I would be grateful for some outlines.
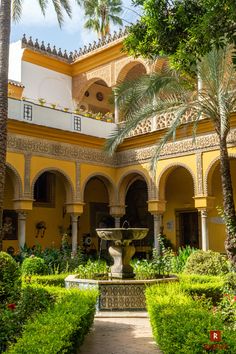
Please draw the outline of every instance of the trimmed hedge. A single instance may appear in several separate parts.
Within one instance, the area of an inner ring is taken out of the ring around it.
[[[180,353],[186,354],[205,353],[210,352],[204,347],[210,345],[215,344],[210,341],[209,334],[209,330],[222,330],[222,341],[217,343],[227,347],[227,351],[218,350],[217,352],[236,353],[236,333],[230,329],[225,328],[219,313],[215,314],[209,310],[206,304],[200,301],[195,301],[188,295],[182,292],[178,284],[169,284],[150,287],[146,291],[146,298],[148,311],[155,339],[163,353],[173,354]]]
[[[5,351],[10,344],[15,342],[16,338],[21,335],[23,324],[30,318],[36,315],[36,313],[44,311],[51,305],[54,303],[56,297],[55,294],[52,294],[46,289],[41,286],[28,286],[30,285],[22,287],[20,298],[18,302],[9,304],[2,308],[0,312],[0,352]]]
[[[5,252],[0,251],[0,304],[3,303],[11,302],[16,301],[19,295],[20,291],[21,282],[20,275],[20,270],[15,260],[10,255]]]
[[[180,289],[193,297],[195,296],[200,297],[210,298],[214,304],[218,303],[222,299],[223,295],[224,281],[221,277],[217,276],[211,276],[189,275],[185,275],[181,274],[183,275],[179,275],[180,285]]]
[[[83,341],[85,334],[87,333],[93,322],[95,310],[95,306],[97,297],[97,291],[92,290],[84,291],[80,291],[76,289],[68,290],[60,289],[59,293],[63,294],[62,298],[56,305],[45,312],[37,316],[33,321],[29,321],[25,326],[22,336],[15,345],[8,350],[8,353],[15,354],[28,354],[30,353],[39,354],[76,353],[76,349]]]
[[[40,275],[47,273],[47,267],[45,262],[44,259],[40,258],[41,257],[36,257],[33,255],[28,258],[25,258],[22,264],[21,268],[22,274],[27,276],[32,275],[36,275],[42,274]]]
[[[226,256],[221,255],[219,252],[215,252],[210,250],[207,251],[199,250],[190,255],[187,261],[184,269],[184,273],[190,274],[209,275],[220,275],[225,274],[229,272],[229,264],[227,260]]]
[[[51,275],[35,275],[28,277],[27,277],[24,279],[25,283],[36,284],[47,285],[52,286],[65,287],[65,278],[70,274],[68,273],[61,273],[63,274]]]

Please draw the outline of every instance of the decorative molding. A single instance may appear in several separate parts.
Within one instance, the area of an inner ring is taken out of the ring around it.
[[[58,50],[55,46],[51,46],[50,43],[46,44],[43,40],[40,44],[37,38],[34,42],[32,37],[26,38],[25,33],[23,36],[22,41],[21,39],[22,48],[28,48],[48,56],[55,57],[60,60],[66,62],[71,63],[75,61],[82,56],[94,51],[97,49],[102,47],[108,44],[116,41],[124,37],[128,34],[128,25],[124,29],[120,28],[118,32],[114,31],[113,34],[109,34],[103,38],[88,44],[88,46],[85,44],[83,48],[79,48],[79,51],[75,50],[75,51],[68,54],[66,50],[63,52],[60,47]]]
[[[75,197],[76,201],[80,201],[81,199],[81,188],[80,184],[81,176],[81,171],[80,164],[77,160],[75,163],[76,163],[76,186]]]
[[[192,154],[199,152],[203,152],[208,151],[215,150],[219,149],[219,142],[218,138],[216,134],[208,134],[197,137],[193,142],[193,138],[188,138],[181,140],[173,142],[167,143],[162,150],[160,156],[160,160],[167,158]],[[123,151],[117,153],[117,164],[120,166],[130,165],[130,160],[134,164],[138,162],[139,163],[149,162],[155,151],[156,146],[148,146],[148,147],[129,150]],[[228,140],[228,146],[234,146],[236,142],[236,129],[232,129],[229,135]]]
[[[204,194],[203,185],[203,176],[202,159],[202,152],[200,152],[196,154],[196,159],[197,177],[197,194],[200,195]]]
[[[31,163],[32,153],[25,153],[24,156],[25,160],[24,173],[24,196],[30,198],[31,196],[30,179],[30,175]]]
[[[45,156],[56,159],[66,159],[72,161],[76,160],[80,162],[89,163],[98,163],[102,165],[111,166],[116,164],[116,157],[109,157],[104,151],[90,148],[51,141],[45,139],[41,139],[30,137],[14,134],[8,134],[8,150],[12,152],[29,153],[36,155]]]
[[[122,166],[131,165],[149,162],[153,155],[155,150],[155,146],[150,146],[128,150],[116,153],[113,157],[108,156],[108,154],[101,150],[51,141],[45,139],[41,139],[14,134],[8,134],[8,150],[14,152],[27,153],[31,153],[35,155],[47,156],[56,159],[66,159],[72,161],[76,160],[82,163],[98,164],[108,166]],[[219,142],[216,134],[208,134],[196,138],[195,143],[194,143],[192,138],[189,138],[174,142],[167,143],[162,150],[160,157],[162,159],[198,153],[219,149]],[[236,141],[236,128],[230,132],[228,141],[229,147],[235,145]]]

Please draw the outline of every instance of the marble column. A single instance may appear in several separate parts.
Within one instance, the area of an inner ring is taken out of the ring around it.
[[[120,228],[120,217],[114,217],[115,221],[115,228]]]
[[[159,254],[160,250],[160,243],[159,245],[158,237],[161,231],[162,223],[162,215],[160,214],[153,214],[154,224],[154,248],[156,248]]]
[[[19,247],[22,248],[23,248],[26,242],[26,219],[27,213],[23,211],[18,211],[18,233]]]
[[[207,210],[201,210],[201,224],[202,242],[202,250],[207,251],[209,248],[208,231],[207,221],[207,217],[208,215]]]
[[[71,214],[72,231],[72,257],[77,254],[78,240],[78,214]]]

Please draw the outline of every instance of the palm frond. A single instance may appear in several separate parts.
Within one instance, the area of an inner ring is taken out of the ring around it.
[[[12,15],[13,21],[18,22],[20,20],[22,11],[22,6],[23,0],[13,0],[12,3]]]
[[[48,5],[48,0],[38,0],[38,1],[42,14],[45,16],[46,9]]]

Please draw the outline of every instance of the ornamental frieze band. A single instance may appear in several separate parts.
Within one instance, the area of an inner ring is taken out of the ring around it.
[[[101,150],[61,143],[54,142],[47,140],[34,138],[30,138],[25,136],[13,134],[8,134],[8,150],[13,152],[30,153],[49,157],[72,160],[83,162],[100,164],[110,166],[120,166],[133,164],[147,162],[151,159],[155,150],[155,146],[151,146],[144,148],[135,149],[119,152],[112,157],[108,156],[107,153]],[[192,154],[197,152],[213,150],[219,148],[219,142],[216,134],[208,134],[196,138],[194,142],[192,138],[189,138],[179,141],[167,143],[162,150],[160,159],[173,157],[180,156],[184,154]],[[229,145],[234,145],[236,141],[236,128],[230,132],[228,139]]]

